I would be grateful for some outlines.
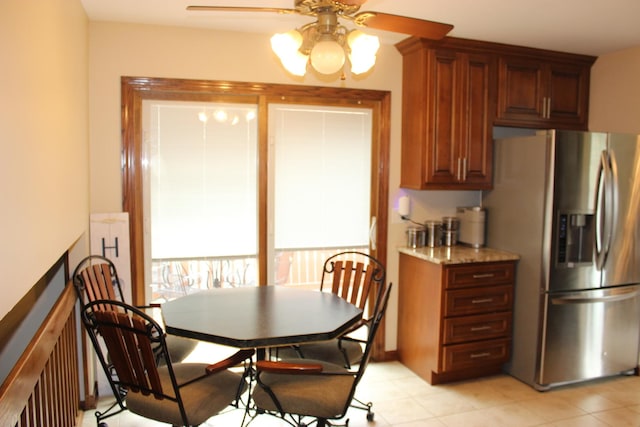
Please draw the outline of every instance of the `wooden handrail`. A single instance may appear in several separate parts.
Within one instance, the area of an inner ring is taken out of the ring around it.
[[[79,407],[79,387],[75,307],[76,294],[70,281],[49,314],[0,388],[0,426],[15,426],[19,421],[21,426],[49,426],[74,427]]]

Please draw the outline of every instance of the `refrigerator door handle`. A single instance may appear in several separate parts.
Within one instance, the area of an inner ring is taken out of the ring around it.
[[[613,176],[610,158],[607,152],[603,151],[601,157],[598,178],[595,213],[596,220],[595,235],[595,260],[597,269],[602,270],[607,259],[613,231],[613,222],[614,214],[613,210],[614,187]]]
[[[602,302],[607,303],[621,301],[637,297],[639,293],[637,290],[626,290],[622,292],[618,290],[617,292],[597,297],[587,297],[579,295],[573,295],[552,297],[550,302],[554,305],[583,304],[595,303]]]

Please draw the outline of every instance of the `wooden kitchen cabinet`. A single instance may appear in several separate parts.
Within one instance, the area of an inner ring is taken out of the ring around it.
[[[556,56],[550,60],[546,57],[516,56],[507,55],[499,58],[498,71],[498,97],[495,124],[500,125],[539,128],[550,128],[586,130],[588,125],[588,114],[590,71],[594,58],[575,55]]]
[[[431,384],[435,384],[495,374],[501,372],[503,364],[509,360],[511,339],[513,294],[515,261],[479,262],[464,264],[440,264],[426,261],[414,256],[400,253],[398,340],[398,353],[400,361]]]
[[[430,41],[413,38],[397,45],[403,56],[403,105],[401,187],[416,189],[491,189],[492,125],[494,111],[496,62],[492,55],[448,46],[437,46]]]
[[[449,37],[436,41],[411,37],[395,44],[403,58],[401,187],[420,190],[483,190],[492,188],[492,134],[494,125],[531,128],[552,128],[582,130],[587,129],[588,117],[590,68],[596,57],[570,54],[509,45]]]

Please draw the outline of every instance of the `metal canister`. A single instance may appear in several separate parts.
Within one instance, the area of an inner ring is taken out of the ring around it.
[[[426,231],[424,227],[414,226],[416,227],[409,227],[406,232],[407,234],[407,246],[410,248],[419,248],[425,246],[425,239]]]
[[[447,230],[443,231],[443,242],[444,246],[448,246],[448,247],[456,245],[458,240],[458,230],[456,229],[454,230]]]
[[[442,240],[442,223],[439,221],[425,221],[426,235],[426,246],[431,247],[436,247],[441,246]]]
[[[456,217],[443,217],[442,220],[443,227],[443,231],[457,231],[459,228],[460,220]]]

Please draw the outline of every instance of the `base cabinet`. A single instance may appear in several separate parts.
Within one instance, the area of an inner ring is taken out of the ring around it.
[[[398,352],[400,361],[430,383],[435,384],[495,374],[501,372],[503,364],[509,360],[511,340],[513,294],[515,261],[444,265],[436,264],[405,254],[400,254],[400,271],[398,335]]]

